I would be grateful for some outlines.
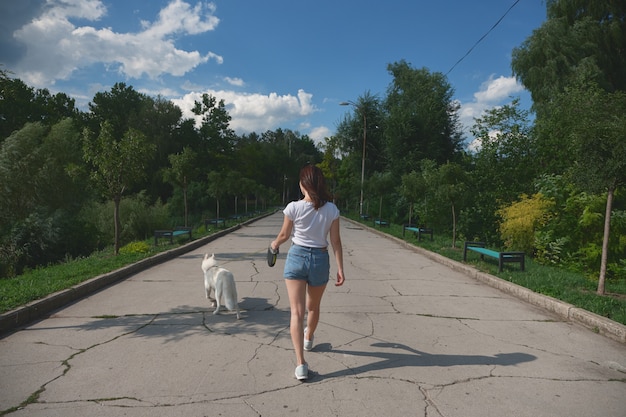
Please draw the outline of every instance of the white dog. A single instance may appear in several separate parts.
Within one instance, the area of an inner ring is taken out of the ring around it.
[[[211,300],[210,294],[213,289],[216,297],[213,303],[216,307],[213,314],[218,314],[223,303],[227,309],[231,311],[236,310],[237,319],[240,319],[237,291],[233,274],[225,268],[218,266],[214,253],[210,256],[206,254],[202,263],[202,269],[204,273],[204,281],[206,298]]]

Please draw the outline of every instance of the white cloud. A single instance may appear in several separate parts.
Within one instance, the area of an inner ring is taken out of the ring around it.
[[[231,117],[230,127],[239,134],[254,132],[261,133],[267,130],[272,130],[314,113],[317,109],[311,102],[312,95],[301,89],[296,96],[290,94],[280,95],[274,92],[267,95],[255,93],[242,93],[226,90],[213,90],[209,89],[201,92],[191,92],[178,99],[171,100],[180,107],[185,118],[194,118],[198,121],[201,119],[191,112],[195,101],[200,101],[203,93],[207,93],[215,97],[219,100],[224,100],[226,109]]]
[[[193,8],[187,3],[181,0],[174,0],[170,4],[160,11],[158,20],[152,24],[147,24],[145,34],[150,37],[160,39],[174,33],[197,34],[215,30],[220,20],[212,14],[215,12],[215,5],[211,3],[204,5],[200,2]]]
[[[479,151],[482,145],[482,138],[474,138],[471,141],[467,146],[467,150],[473,153]],[[498,137],[501,133],[501,131],[495,130],[488,133],[489,137],[494,140],[498,138]]]
[[[236,86],[240,86],[238,87],[244,86],[245,83],[244,82],[242,79],[238,78],[225,77],[225,81],[230,84]]]
[[[324,126],[320,126],[312,129],[308,135],[316,144],[323,143],[325,138],[331,136],[332,134],[331,130],[328,128]]]
[[[477,102],[492,103],[498,103],[507,98],[512,94],[518,93],[523,90],[523,86],[517,82],[516,77],[507,77],[501,76],[495,79],[492,77],[486,82],[481,85],[482,90],[474,94]]]
[[[49,9],[49,15],[62,20],[72,17],[90,20],[97,20],[106,14],[107,11],[105,6],[101,0],[71,0],[59,1],[49,0],[45,8]]]
[[[463,126],[465,131],[469,133],[469,129],[474,123],[474,119],[479,117],[487,110],[503,104],[512,96],[525,90],[522,85],[518,83],[515,77],[507,77],[501,76],[497,78],[491,76],[487,81],[482,84],[479,91],[474,94],[474,101],[467,103],[462,103],[461,108],[459,113],[460,117],[460,121]]]
[[[44,12],[14,33],[14,38],[26,46],[25,55],[14,67],[25,82],[38,87],[46,87],[60,79],[67,79],[76,69],[84,68],[97,63],[102,63],[130,78],[139,78],[145,74],[152,78],[165,74],[180,76],[211,59],[222,64],[222,57],[210,51],[203,55],[197,51],[187,51],[176,48],[173,37],[179,34],[197,34],[215,29],[220,20],[214,16],[215,6],[211,3],[199,3],[194,7],[181,0],[173,0],[161,12],[154,23],[143,22],[144,31],[136,33],[118,33],[109,28],[97,28],[93,26],[76,27],[69,19],[77,18],[95,21],[106,15],[106,8],[100,0],[49,0]]]

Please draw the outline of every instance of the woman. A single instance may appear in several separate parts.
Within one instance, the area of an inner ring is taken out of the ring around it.
[[[281,230],[275,240],[270,245],[272,250],[277,250],[281,244],[287,241],[293,233],[292,244],[287,256],[284,269],[284,275],[291,309],[290,330],[292,341],[296,355],[297,364],[295,375],[298,380],[306,380],[308,376],[308,365],[304,358],[304,350],[310,351],[313,347],[314,334],[320,318],[320,303],[329,278],[330,269],[327,237],[329,233],[337,268],[336,286],[341,286],[345,280],[343,268],[343,256],[339,220],[339,210],[331,201],[321,169],[309,164],[300,170],[299,183],[304,199],[289,203],[284,210],[284,220]],[[305,310],[308,311],[306,328],[303,329]]]

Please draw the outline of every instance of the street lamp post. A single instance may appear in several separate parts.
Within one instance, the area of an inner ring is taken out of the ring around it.
[[[365,162],[366,150],[367,128],[367,121],[365,112],[362,107],[351,101],[340,102],[339,104],[344,106],[351,105],[361,113],[363,118],[363,140],[362,155],[361,178],[360,192],[359,213],[361,217],[363,214],[363,207],[364,185],[364,178]]]

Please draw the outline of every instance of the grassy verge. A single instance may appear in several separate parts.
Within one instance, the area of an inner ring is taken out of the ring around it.
[[[588,279],[583,274],[565,270],[560,268],[538,264],[528,257],[526,259],[525,272],[520,272],[518,264],[506,264],[502,273],[498,272],[497,260],[486,258],[482,262],[477,254],[468,255],[468,263],[480,270],[529,289],[537,293],[547,295],[620,323],[626,325],[626,280],[606,280],[606,295],[601,296],[596,293],[597,285],[597,280]],[[381,231],[415,245],[457,261],[462,262],[463,254],[463,241],[456,241],[456,248],[452,248],[452,241],[451,236],[441,236],[435,232],[433,241],[430,240],[430,236],[424,237],[419,242],[410,231],[403,238],[401,225],[391,224],[389,228],[385,227]],[[368,226],[372,226],[371,222],[361,222]],[[352,217],[356,221],[361,221]]]
[[[171,244],[165,239],[159,239],[159,246],[154,246],[153,238],[147,239],[141,247],[148,248],[146,252],[121,253],[117,256],[114,255],[112,247],[83,258],[74,259],[64,263],[27,271],[18,277],[0,279],[0,314],[9,311],[58,291],[66,289],[97,276],[120,268],[181,245],[188,241],[188,237],[180,237]],[[192,235],[196,239],[210,235],[222,230],[213,228],[206,232],[203,225],[193,230]]]

